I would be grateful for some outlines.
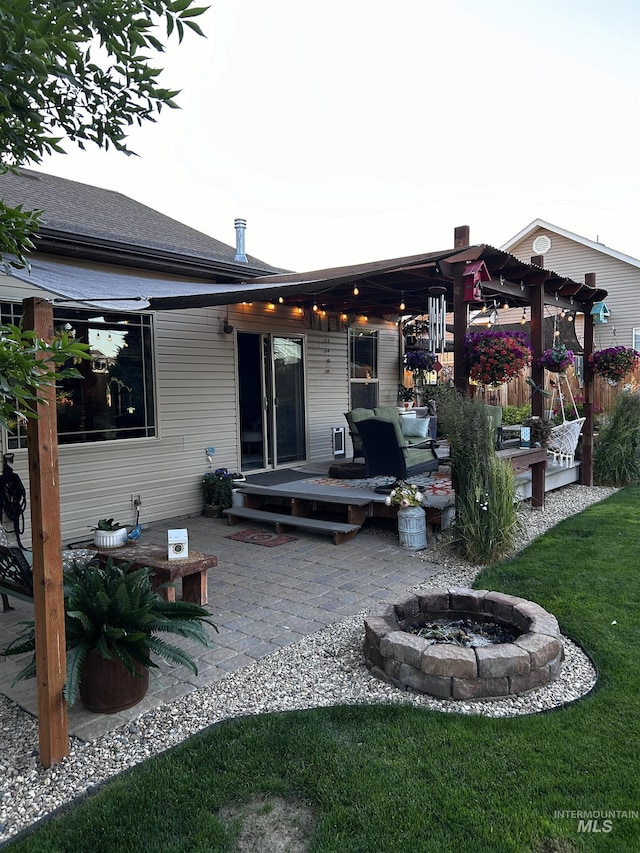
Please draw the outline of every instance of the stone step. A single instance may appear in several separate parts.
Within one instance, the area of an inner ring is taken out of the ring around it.
[[[339,544],[352,538],[361,530],[359,525],[333,521],[317,519],[301,516],[295,516],[262,510],[243,507],[233,507],[224,511],[224,515],[228,518],[229,524],[235,524],[241,519],[245,519],[274,524],[276,532],[281,533],[293,528],[299,528],[321,533],[332,535],[334,544]]]

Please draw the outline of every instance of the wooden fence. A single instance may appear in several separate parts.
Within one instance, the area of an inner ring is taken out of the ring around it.
[[[514,405],[520,407],[525,405],[531,401],[532,387],[525,382],[529,374],[520,375],[507,384],[489,393],[492,403],[495,397],[496,405]],[[612,386],[605,380],[596,375],[594,383],[594,394],[593,398],[595,415],[609,412],[617,395],[623,386]],[[582,384],[570,369],[567,373],[576,404],[583,401],[583,389]],[[625,386],[630,383],[633,387],[640,387],[640,368],[626,378]],[[553,378],[553,374],[545,373],[545,390],[553,390],[549,383]]]

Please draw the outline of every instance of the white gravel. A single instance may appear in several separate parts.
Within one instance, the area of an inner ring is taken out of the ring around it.
[[[589,660],[575,644],[565,638],[566,659],[560,679],[550,685],[517,697],[486,701],[453,702],[404,692],[371,677],[365,668],[362,650],[364,611],[277,652],[213,684],[145,714],[94,742],[85,743],[72,738],[69,757],[46,771],[39,763],[37,720],[0,695],[0,730],[3,736],[0,757],[0,843],[97,784],[147,758],[177,744],[212,723],[242,715],[342,704],[375,703],[407,703],[442,712],[507,717],[550,709],[579,698],[592,688],[597,677]],[[610,495],[615,489],[574,485],[546,494],[544,510],[532,510],[526,501],[519,509],[522,526],[518,549],[563,519]],[[447,543],[446,535],[424,556],[443,567],[424,587],[470,586],[480,568],[460,561]]]

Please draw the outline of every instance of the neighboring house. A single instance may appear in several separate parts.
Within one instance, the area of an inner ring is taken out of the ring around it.
[[[579,281],[584,280],[584,273],[596,273],[596,287],[605,289],[608,293],[605,301],[609,314],[606,323],[595,325],[595,348],[600,349],[613,346],[632,347],[640,351],[640,260],[551,224],[541,219],[536,219],[504,244],[501,248],[528,263],[533,256],[544,255],[544,267]],[[579,316],[576,331],[580,340],[582,327]]]
[[[134,524],[133,495],[141,495],[143,523],[201,511],[201,477],[212,466],[247,472],[332,457],[334,429],[346,426],[343,413],[356,403],[395,405],[399,373],[399,336],[397,324],[389,320],[357,317],[331,322],[295,306],[271,302],[269,282],[252,289],[251,278],[281,271],[244,253],[244,226],[240,220],[233,248],[117,193],[21,168],[20,173],[0,176],[0,194],[6,202],[44,210],[30,271],[0,275],[1,322],[18,321],[23,299],[43,294],[53,301],[55,326],[69,330],[91,346],[92,360],[79,365],[84,380],[63,380],[57,392],[63,542],[90,538],[90,529],[101,517],[115,517],[123,523]],[[12,431],[0,433],[1,450],[14,454],[13,466],[28,488],[26,437],[18,421]],[[25,543],[29,541],[30,523],[27,504]],[[207,448],[216,447],[210,464],[207,459]]]

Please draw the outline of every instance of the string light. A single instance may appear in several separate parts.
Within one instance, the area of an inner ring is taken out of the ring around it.
[[[282,304],[284,303],[284,299],[283,296],[279,296],[278,301],[281,305]]]
[[[504,310],[508,310],[509,308],[509,304],[506,300],[502,305],[502,309]]]
[[[399,304],[399,309],[400,311],[404,311],[406,307],[406,305],[404,299],[404,294],[402,291],[400,306]]]
[[[353,290],[353,294],[354,296],[358,296],[360,291],[357,285],[354,285]]]
[[[527,321],[526,314],[526,309],[523,308],[523,313],[520,322],[521,325],[525,325]]]

